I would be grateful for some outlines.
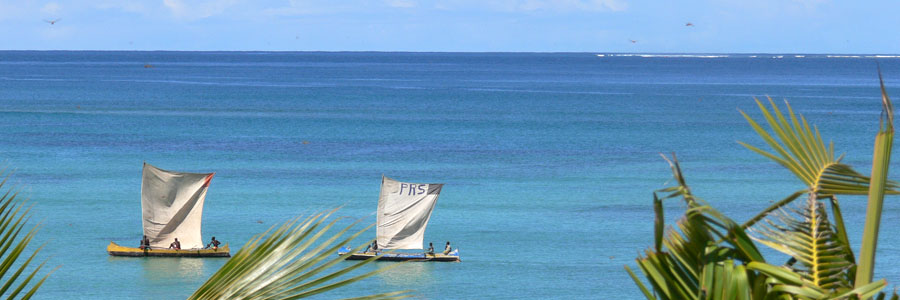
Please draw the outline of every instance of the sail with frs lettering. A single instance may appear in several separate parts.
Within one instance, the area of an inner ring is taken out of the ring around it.
[[[381,191],[378,203],[376,236],[377,244],[380,249],[423,249],[424,233],[432,212],[437,200],[443,184],[425,184],[401,182],[383,176]]]
[[[203,206],[209,184],[215,173],[195,173],[175,172],[160,169],[144,162],[142,178],[141,195],[143,233],[149,238],[151,248],[167,248],[177,237],[183,249],[196,249],[203,248],[203,240],[201,234],[201,223]]]

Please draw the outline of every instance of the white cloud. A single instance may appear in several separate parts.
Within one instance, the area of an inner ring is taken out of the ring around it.
[[[200,19],[205,18],[222,13],[228,8],[238,3],[236,0],[222,0],[200,1],[195,1],[189,4],[182,0],[163,0],[163,4],[178,18],[191,19]]]
[[[385,0],[385,2],[388,6],[400,8],[411,8],[416,7],[418,6],[418,2],[414,0]]]

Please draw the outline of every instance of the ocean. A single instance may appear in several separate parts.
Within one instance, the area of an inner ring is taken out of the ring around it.
[[[236,251],[253,236],[291,218],[339,207],[343,225],[361,218],[373,223],[382,175],[406,182],[445,183],[424,239],[439,246],[448,241],[461,250],[461,263],[411,263],[317,298],[329,299],[408,289],[423,299],[641,299],[640,292],[623,269],[653,242],[652,191],[672,184],[668,166],[659,153],[676,153],[694,193],[740,222],[804,186],[782,167],[736,144],[736,140],[763,145],[738,110],[760,117],[753,98],[787,100],[846,155],[844,161],[867,175],[880,111],[879,64],[890,94],[900,98],[900,58],[887,56],[754,54],[708,55],[661,55],[604,53],[175,52],[61,51],[2,51],[0,55],[0,159],[14,174],[11,180],[33,206],[30,224],[41,226],[33,245],[47,244],[39,255],[55,271],[35,296],[42,299],[184,299],[227,261],[223,259],[109,257],[104,248],[111,242],[136,247],[141,237],[140,186],[143,161],[168,170],[216,173],[207,196],[202,229],[205,241],[213,235]],[[886,198],[875,278],[887,278],[891,290],[900,278],[900,236],[893,230],[900,220],[900,198]],[[866,202],[865,197],[840,197],[852,244],[859,247]],[[684,205],[673,199],[666,206],[669,224],[684,211]],[[372,230],[355,244],[374,238]],[[900,159],[891,160],[896,175]]]

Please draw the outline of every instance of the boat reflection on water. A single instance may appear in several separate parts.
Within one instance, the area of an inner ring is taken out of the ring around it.
[[[205,280],[214,270],[204,270],[210,268],[218,268],[225,262],[210,265],[206,265],[203,258],[176,258],[178,257],[142,258],[122,257],[110,256],[107,261],[117,264],[126,264],[128,268],[138,271],[147,282],[166,282],[174,280],[183,281]]]
[[[159,258],[149,259],[145,258],[140,260],[144,276],[149,282],[160,281],[167,281],[178,278],[195,279],[205,277],[204,272],[204,259],[200,258]]]
[[[140,299],[185,299],[195,291],[192,289],[183,289],[174,290],[169,287],[183,286],[187,285],[197,287],[207,280],[214,272],[224,264],[227,260],[206,260],[202,258],[168,257],[123,257],[109,256],[108,260],[115,269],[125,269],[134,271],[118,275],[117,277],[134,282],[140,288],[135,291],[139,297],[132,297]]]
[[[384,272],[379,273],[373,277],[379,278],[384,283],[391,286],[423,286],[432,284],[433,280],[434,264],[412,263],[404,263]],[[389,264],[392,262],[375,262],[376,267],[387,267],[383,264]]]

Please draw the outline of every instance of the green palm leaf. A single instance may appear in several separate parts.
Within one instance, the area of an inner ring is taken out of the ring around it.
[[[879,69],[879,78],[881,90],[883,108],[880,123],[880,130],[876,136],[873,157],[872,175],[870,187],[862,243],[860,249],[859,265],[856,273],[855,286],[860,287],[866,285],[871,281],[874,270],[875,259],[884,195],[890,192],[892,182],[887,179],[892,149],[894,131],[893,124],[893,106],[888,96]]]
[[[766,221],[753,228],[753,232],[761,236],[756,240],[774,249],[791,256],[801,263],[792,265],[791,269],[802,276],[805,281],[823,291],[834,291],[852,288],[851,279],[848,272],[853,266],[852,253],[847,252],[848,247],[842,242],[830,223],[823,203],[819,202],[811,193],[806,202],[793,208],[788,206],[773,212]]]
[[[787,116],[781,111],[771,98],[768,98],[771,110],[760,101],[755,99],[764,119],[771,129],[771,133],[741,110],[740,112],[751,126],[772,150],[771,152],[739,141],[745,147],[778,163],[790,171],[805,184],[805,188],[763,210],[744,224],[744,228],[749,227],[770,213],[791,202],[803,193],[814,193],[818,199],[832,198],[836,195],[867,195],[870,191],[870,178],[859,173],[846,164],[840,163],[841,157],[835,157],[833,142],[826,145],[816,127],[811,127],[801,114],[798,118],[786,100]],[[898,194],[899,183],[888,180],[884,182],[885,193]],[[840,234],[845,235],[842,224],[838,224]]]
[[[345,259],[333,254],[373,226],[371,225],[346,237],[343,235],[360,222],[358,221],[331,235],[326,234],[336,223],[338,219],[325,222],[337,209],[325,213],[321,213],[308,217],[301,222],[298,218],[283,224],[255,237],[241,248],[222,268],[210,277],[189,299],[297,299],[323,293],[369,277],[400,265],[394,264],[361,274],[349,276],[347,274],[374,261],[378,256],[341,268],[335,267]],[[408,290],[361,297],[360,299],[402,299],[410,296]],[[352,252],[360,251],[367,243],[356,247]]]
[[[769,98],[770,109],[756,98],[756,103],[772,132],[770,133],[743,111],[739,111],[751,126],[773,151],[769,152],[743,142],[738,143],[757,153],[773,160],[789,170],[807,186],[807,190],[813,192],[819,197],[842,194],[859,195],[865,195],[869,193],[869,186],[870,178],[858,173],[849,166],[840,162],[841,158],[835,156],[833,142],[826,146],[816,127],[810,127],[807,121],[801,114],[798,118],[786,100],[787,116],[776,106],[773,100]],[[895,190],[900,186],[897,182],[889,181],[886,185],[892,194],[899,193]]]
[[[769,293],[764,299],[867,299],[876,294],[888,284],[883,279],[854,289],[844,289],[837,291],[830,291],[822,289],[787,267],[779,267],[764,263],[758,262],[752,262],[747,265],[747,269],[758,272],[768,277]]]
[[[43,262],[29,272],[25,272],[42,247],[36,249],[28,255],[24,262],[20,260],[22,254],[29,253],[26,249],[35,236],[38,230],[38,226],[32,227],[24,236],[20,236],[28,218],[29,209],[24,208],[25,203],[17,198],[17,193],[10,187],[0,198],[0,278],[4,279],[0,284],[0,295],[12,299],[24,291],[47,262]],[[21,298],[28,299],[32,297],[37,290],[50,275],[51,271],[35,283],[31,287]],[[4,189],[4,187],[11,175],[7,173],[5,177],[0,183],[0,190]],[[7,172],[0,169],[0,176]],[[13,270],[14,264],[19,266]],[[23,273],[28,275],[22,277]]]
[[[645,251],[636,261],[648,285],[626,266],[627,271],[647,299],[851,299],[886,298],[887,294],[879,291],[887,284],[885,280],[871,281],[883,198],[885,194],[897,194],[898,184],[887,179],[893,137],[892,106],[882,83],[883,112],[881,126],[876,141],[871,178],[861,175],[835,157],[833,144],[826,146],[816,128],[809,125],[805,118],[795,115],[789,105],[783,114],[770,98],[771,110],[757,100],[758,105],[771,130],[766,130],[746,114],[740,112],[771,149],[767,151],[745,143],[740,143],[749,149],[773,160],[785,167],[805,183],[806,187],[777,202],[740,226],[693,194],[686,184],[675,156],[668,161],[677,185],[653,192],[655,246]],[[836,195],[870,195],[859,265],[855,262]],[[687,205],[687,211],[673,226],[665,229],[662,200],[681,197]],[[767,264],[754,244],[754,240],[792,256],[784,267]],[[833,220],[827,215],[826,202],[830,205]],[[801,195],[808,195],[803,203],[795,203]],[[890,299],[900,299],[895,290]]]
[[[669,165],[673,175],[673,177],[676,181],[677,185],[659,190],[656,192],[667,194],[659,200],[681,197],[689,208],[695,207],[702,204],[702,200],[693,195],[683,176],[680,166],[678,163],[676,154],[672,152],[672,158],[670,159],[661,153],[660,155]]]
[[[744,233],[743,228],[693,195],[686,183],[674,153],[671,160],[666,157],[678,185],[660,190],[654,193],[654,199],[656,243],[654,248],[646,250],[636,261],[639,268],[652,288],[653,294],[631,269],[626,266],[626,270],[647,299],[750,299],[752,291],[751,283],[763,283],[764,279],[747,270],[741,263],[746,261],[763,260],[749,237]],[[662,234],[664,221],[661,201],[666,199],[680,197],[690,206],[684,216]],[[656,194],[661,193],[665,195],[662,199]]]

